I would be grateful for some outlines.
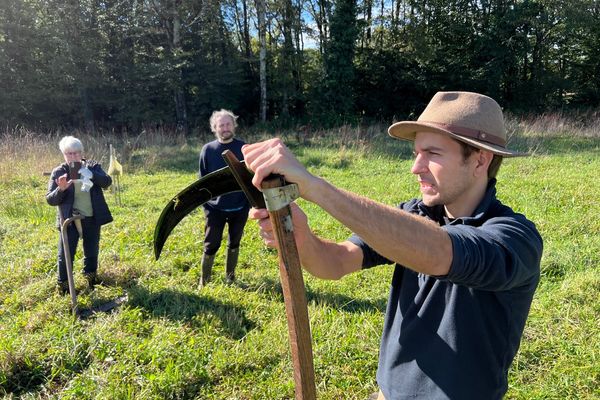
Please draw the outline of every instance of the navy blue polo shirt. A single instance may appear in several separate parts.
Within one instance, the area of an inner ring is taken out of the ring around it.
[[[500,202],[496,197],[495,180],[491,180],[484,198],[472,216],[449,221],[445,216],[443,206],[427,207],[418,198],[402,204],[400,208],[410,213],[423,216],[439,223],[449,234],[453,248],[453,259],[447,276],[430,276],[418,273],[397,264],[394,271],[381,341],[377,380],[386,400],[414,399],[501,399],[508,389],[507,376],[510,365],[517,351],[540,274],[540,263],[543,246],[542,239],[533,223]],[[354,235],[349,239],[363,250],[363,269],[392,262],[377,253],[358,236]]]
[[[202,147],[199,158],[199,176],[201,177],[227,166],[221,154],[226,150],[231,150],[239,160],[243,160],[242,146],[245,144],[242,140],[235,138],[229,143],[224,144],[216,140],[207,143]],[[220,196],[209,201],[203,205],[204,208],[230,212],[239,211],[247,207],[249,208],[249,203],[243,192],[239,191]]]

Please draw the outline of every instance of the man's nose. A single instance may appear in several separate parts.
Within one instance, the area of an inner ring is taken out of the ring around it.
[[[420,155],[416,155],[413,164],[411,168],[411,173],[416,174],[420,174],[427,170],[426,163],[424,162],[424,158]]]

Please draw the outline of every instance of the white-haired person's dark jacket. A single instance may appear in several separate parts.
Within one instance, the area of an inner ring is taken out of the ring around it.
[[[94,184],[90,190],[90,194],[94,217],[98,225],[102,225],[114,221],[102,191],[112,185],[112,178],[101,168],[100,164],[88,161],[86,166],[93,174],[92,181]],[[70,218],[73,214],[74,193],[75,185],[70,185],[68,189],[61,192],[56,182],[57,178],[65,174],[68,174],[69,168],[67,163],[63,163],[57,167],[52,171],[48,186],[48,190],[46,197],[48,204],[59,207],[64,219]],[[59,216],[57,211],[57,226],[60,226]]]

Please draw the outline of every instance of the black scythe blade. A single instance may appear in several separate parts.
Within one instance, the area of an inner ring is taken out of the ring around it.
[[[154,235],[154,251],[155,259],[158,260],[162,251],[164,244],[172,231],[182,219],[198,207],[210,200],[214,198],[225,194],[242,190],[232,171],[233,168],[246,173],[245,179],[251,179],[252,175],[247,171],[244,161],[238,161],[234,158],[235,163],[206,175],[190,185],[170,200],[163,210],[156,224]],[[262,200],[262,194],[253,186],[249,184],[250,195],[246,193],[247,197],[252,197]],[[251,200],[251,205],[255,205]]]
[[[183,190],[170,200],[163,210],[156,224],[154,235],[154,251],[155,259],[158,260],[162,251],[164,244],[172,231],[182,219],[198,207],[215,197],[229,193],[242,190],[228,167],[224,167],[205,176],[190,185]]]

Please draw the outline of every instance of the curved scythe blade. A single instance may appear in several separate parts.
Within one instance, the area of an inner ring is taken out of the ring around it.
[[[195,209],[213,198],[229,193],[242,190],[232,173],[230,167],[225,167],[204,176],[190,185],[170,200],[163,210],[156,224],[154,235],[154,250],[155,260],[159,258],[165,242],[172,231],[181,220]]]

